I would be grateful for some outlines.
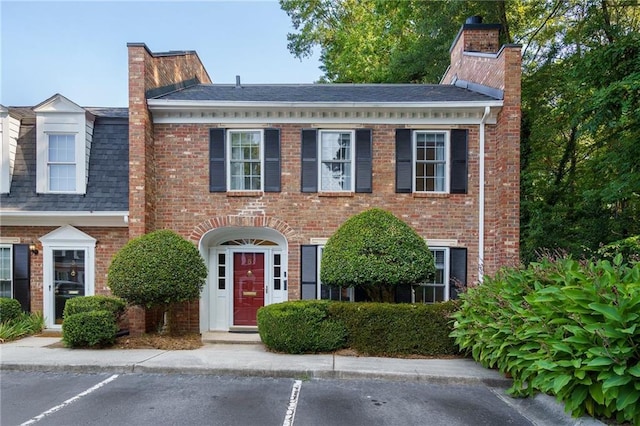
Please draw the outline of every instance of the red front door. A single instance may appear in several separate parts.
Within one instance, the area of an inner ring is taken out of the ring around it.
[[[256,318],[257,310],[264,305],[264,253],[234,253],[234,279],[233,324],[239,326],[256,326],[257,322]]]

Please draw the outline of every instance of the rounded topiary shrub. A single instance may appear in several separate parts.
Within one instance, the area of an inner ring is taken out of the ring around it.
[[[119,298],[111,296],[97,295],[93,296],[76,297],[68,300],[65,305],[63,316],[65,318],[78,313],[105,310],[112,313],[112,314],[116,320],[124,313],[126,306],[126,302]]]
[[[170,332],[174,332],[175,326],[171,312],[171,306],[176,303],[197,300],[207,277],[207,268],[195,245],[172,231],[168,230],[158,230],[131,240],[114,256],[108,272],[108,285],[114,295],[122,298],[132,304],[148,308],[157,307],[170,312],[167,325]]]
[[[328,301],[293,301],[270,305],[260,308],[257,314],[258,330],[263,343],[269,348],[276,351],[295,354],[300,353],[312,353],[333,351],[344,347],[346,336],[346,329],[343,323],[329,318],[328,313]]]
[[[0,323],[2,323],[18,318],[22,312],[21,306],[18,300],[10,298],[2,297],[0,300]]]
[[[62,327],[62,339],[66,347],[100,347],[112,345],[115,341],[115,337],[118,329],[113,313],[105,310],[97,310],[99,311],[82,312],[71,315],[65,318]]]
[[[390,213],[381,209],[374,208],[353,216],[341,225],[328,241],[323,252],[321,266],[321,281],[327,285],[341,287],[361,287],[373,301],[394,302],[395,287],[404,284],[414,284],[425,282],[435,271],[435,267],[433,257],[424,239],[407,224]]]

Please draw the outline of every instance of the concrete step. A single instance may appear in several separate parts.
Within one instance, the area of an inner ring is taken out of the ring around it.
[[[259,334],[255,331],[232,332],[218,331],[201,332],[203,343],[228,344],[262,344]]]

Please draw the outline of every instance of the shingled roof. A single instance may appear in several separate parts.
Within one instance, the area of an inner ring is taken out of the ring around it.
[[[21,120],[20,132],[17,147],[14,170],[9,194],[1,194],[0,199],[0,211],[90,211],[94,212],[105,211],[128,211],[128,108],[84,108],[96,117],[94,128],[89,164],[89,176],[86,194],[36,194],[36,142],[35,113],[29,108],[21,107],[9,108],[9,112],[12,116]]]
[[[198,84],[154,97],[152,99],[176,101],[210,101],[233,102],[300,102],[309,103],[313,102],[324,103],[342,102],[347,103],[417,103],[478,102],[494,101],[498,99],[484,94],[454,85],[422,84],[341,84],[255,85]]]

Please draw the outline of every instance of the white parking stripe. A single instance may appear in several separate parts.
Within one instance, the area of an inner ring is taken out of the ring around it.
[[[90,388],[81,393],[46,411],[21,424],[20,426],[24,426],[33,424],[41,420],[45,417],[57,411],[74,402],[82,397],[87,395],[116,379],[119,375],[115,374],[110,377]]]
[[[290,399],[285,418],[283,426],[293,426],[295,414],[301,387],[302,381],[296,380],[293,385]]]

